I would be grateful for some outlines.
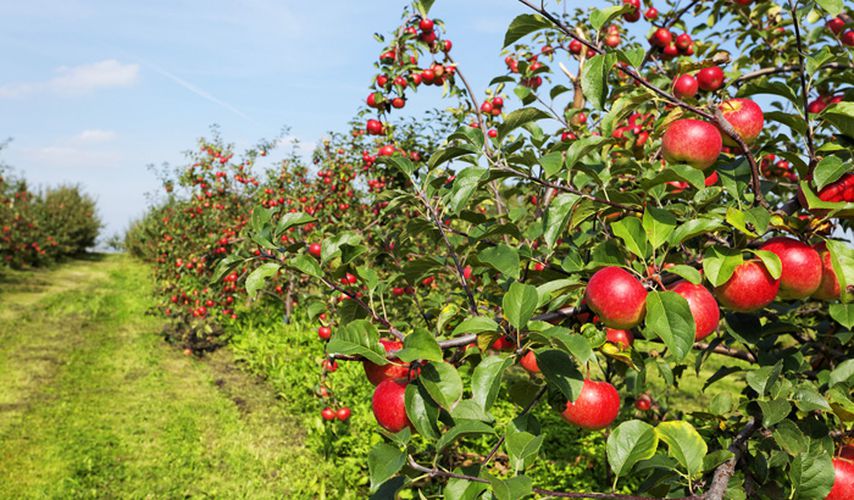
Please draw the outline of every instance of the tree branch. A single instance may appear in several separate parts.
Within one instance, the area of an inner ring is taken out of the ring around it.
[[[800,22],[798,18],[797,9],[793,0],[789,0],[789,4],[792,18],[796,41],[796,46],[799,63],[798,74],[801,86],[802,96],[803,113],[807,128],[806,135],[806,140],[809,159],[810,159],[808,171],[811,173],[816,163],[813,126],[809,116],[808,106],[809,94],[808,85],[804,69],[805,65],[803,51],[803,46],[800,31]]]
[[[716,469],[709,490],[701,497],[705,500],[722,500],[726,492],[730,480],[735,470],[735,466],[740,459],[744,451],[744,445],[749,436],[760,426],[752,416],[746,426],[739,432],[728,450],[733,453],[732,457]]]

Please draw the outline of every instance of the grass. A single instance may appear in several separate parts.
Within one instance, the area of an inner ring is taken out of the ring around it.
[[[11,498],[48,497],[77,498],[100,497],[305,497],[313,479],[310,472],[320,460],[303,445],[304,432],[267,387],[234,368],[225,351],[204,362],[187,357],[160,340],[158,320],[145,315],[150,295],[149,275],[143,266],[119,255],[70,263],[50,271],[4,272],[0,278],[0,414],[0,496]],[[300,470],[298,482],[291,477],[293,470]]]

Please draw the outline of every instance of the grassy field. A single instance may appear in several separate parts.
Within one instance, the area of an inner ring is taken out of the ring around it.
[[[235,369],[226,351],[200,362],[163,343],[158,334],[160,322],[145,314],[150,298],[150,281],[144,266],[122,256],[97,256],[50,270],[0,273],[0,498],[41,497],[178,497],[193,496],[269,498],[310,496],[299,489],[315,481],[310,471],[323,471],[318,459],[303,444],[304,432],[265,385]],[[300,470],[297,481],[288,471]]]

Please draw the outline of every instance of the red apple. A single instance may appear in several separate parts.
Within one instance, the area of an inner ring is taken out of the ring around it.
[[[405,406],[405,393],[407,382],[388,379],[380,383],[375,390],[372,399],[372,409],[378,424],[390,432],[396,433],[411,425],[407,416]]]
[[[632,333],[628,330],[618,329],[606,328],[606,340],[616,345],[622,349],[629,349],[633,343],[634,338]]]
[[[720,153],[722,145],[721,134],[715,126],[703,121],[694,119],[681,119],[673,122],[667,129],[662,139],[662,151],[665,159],[672,163],[685,163],[701,170],[705,170],[714,164]]]
[[[336,415],[335,411],[328,407],[326,407],[321,411],[321,415],[324,420],[329,421],[334,420],[336,416]]]
[[[620,408],[620,397],[614,386],[607,382],[597,382],[589,379],[585,379],[580,393],[575,402],[567,402],[565,411],[561,415],[568,422],[589,430],[595,430],[602,429],[610,425],[617,418]]]
[[[693,284],[687,281],[679,281],[669,289],[685,298],[688,304],[695,322],[695,340],[699,341],[711,334],[717,329],[720,319],[720,313],[718,304],[711,292],[704,286],[700,284]]]
[[[723,86],[724,78],[724,72],[717,66],[711,66],[700,70],[697,75],[698,82],[700,89],[707,91],[715,91],[719,89]]]
[[[827,21],[826,25],[828,29],[836,35],[837,35],[841,32],[845,25],[845,21],[839,17],[835,17]]]
[[[378,365],[370,361],[365,360],[363,363],[365,373],[369,381],[375,386],[387,379],[399,379],[406,380],[408,377],[409,369],[408,365],[401,365],[399,361],[390,363],[383,365]],[[403,348],[403,343],[395,340],[380,339],[380,343],[384,349],[386,353],[393,353]]]
[[[666,28],[658,28],[653,34],[649,42],[653,45],[663,49],[669,45],[672,41],[672,33]]]
[[[514,349],[516,345],[512,337],[506,335],[502,335],[495,340],[491,345],[491,349],[499,351],[509,351]]]
[[[772,302],[778,293],[780,286],[780,280],[772,277],[760,260],[749,260],[736,267],[733,274],[727,282],[715,289],[715,295],[722,305],[739,312],[752,312],[763,308]]]
[[[351,412],[350,408],[346,406],[341,408],[336,412],[336,416],[340,421],[344,421],[348,420],[351,414]]]
[[[851,500],[854,496],[854,461],[838,457],[833,459],[834,477],[833,487],[825,500]]]
[[[328,340],[331,336],[332,332],[330,328],[326,326],[322,326],[318,328],[318,336],[323,340]]]
[[[780,285],[779,296],[784,299],[804,299],[814,294],[819,288],[822,278],[822,260],[817,251],[808,245],[796,239],[785,237],[779,237],[768,240],[760,249],[773,252],[780,258],[782,265],[782,273],[780,279]]]
[[[764,125],[764,118],[762,110],[754,101],[744,98],[735,98],[724,101],[719,107],[724,117],[732,126],[745,143],[752,144],[761,132]],[[725,134],[722,134],[723,144],[733,147],[738,145],[735,141]]]
[[[646,394],[642,394],[638,396],[635,402],[635,406],[637,410],[644,411],[648,411],[651,407],[652,399]]]
[[[317,258],[321,258],[321,245],[318,243],[313,243],[309,245],[308,250],[309,254]]]
[[[819,287],[813,295],[816,299],[827,301],[831,301],[839,299],[841,294],[841,288],[837,277],[832,265],[830,253],[827,249],[825,242],[813,247],[819,252],[822,263],[822,278]]]
[[[697,79],[693,76],[689,74],[683,74],[675,79],[673,85],[673,91],[675,96],[681,99],[690,98],[694,97],[697,93],[699,88]]]
[[[644,316],[647,291],[641,283],[632,275],[620,267],[610,266],[599,270],[592,276],[587,285],[585,293],[585,300],[589,308],[597,314],[606,327],[619,329],[629,329],[639,324]]]
[[[659,12],[658,11],[655,7],[649,7],[645,13],[644,14],[644,18],[649,21],[655,21],[658,17]]]
[[[541,370],[539,369],[535,353],[534,351],[527,351],[520,359],[519,364],[530,373],[540,373]]]

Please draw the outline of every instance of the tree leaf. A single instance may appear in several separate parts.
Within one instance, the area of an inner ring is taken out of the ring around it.
[[[772,366],[763,366],[746,374],[745,378],[749,386],[752,388],[761,396],[765,395],[780,376],[782,368],[782,361],[781,361]]]
[[[495,321],[490,318],[477,316],[465,319],[453,330],[451,336],[456,336],[465,333],[474,333],[493,332],[498,331],[499,326]]]
[[[816,3],[831,16],[833,17],[837,16],[843,11],[844,5],[842,0],[816,0]]]
[[[781,398],[757,401],[762,411],[763,417],[763,427],[769,428],[786,418],[791,411],[792,408],[789,402]]]
[[[519,127],[532,122],[551,117],[548,113],[537,108],[529,107],[524,107],[508,113],[503,122],[497,129],[499,138],[504,138],[512,131]]]
[[[830,316],[838,323],[849,330],[854,328],[854,304],[831,304],[829,307]]]
[[[779,279],[782,272],[782,263],[778,255],[772,252],[765,250],[751,250],[758,257],[759,257],[769,274],[775,279]]]
[[[601,145],[609,139],[599,136],[588,136],[580,138],[572,143],[567,151],[566,158],[566,164],[567,168],[574,168],[578,162],[593,151],[597,151],[601,149]]]
[[[485,248],[478,253],[478,259],[482,262],[489,265],[502,273],[505,277],[518,279],[520,275],[520,258],[517,250],[504,244],[499,244],[495,246]]]
[[[831,455],[820,446],[818,441],[812,441],[807,452],[796,455],[791,464],[789,475],[796,498],[822,500],[827,496],[833,485],[835,475]]]
[[[661,338],[676,361],[680,361],[685,358],[693,346],[695,331],[695,322],[687,301],[677,293],[670,291],[649,291],[646,300],[645,337],[650,338],[657,337]]]
[[[743,263],[743,258],[740,250],[715,245],[709,248],[703,258],[703,268],[705,275],[712,285],[716,287],[721,286],[729,280],[734,272],[735,268]]]
[[[404,348],[395,353],[398,358],[405,362],[412,362],[418,360],[443,362],[443,353],[436,339],[425,329],[419,329],[414,332],[406,336],[404,340]]]
[[[530,285],[514,282],[510,287],[508,291],[503,298],[502,305],[504,315],[512,326],[520,330],[525,327],[535,311],[538,304],[538,296],[536,288]]]
[[[505,437],[505,448],[511,460],[511,463],[517,471],[523,468],[526,460],[535,456],[542,445],[545,436],[541,435],[535,435],[526,431],[515,431],[513,427],[509,427]]]
[[[293,213],[287,213],[281,216],[276,227],[276,237],[280,236],[290,228],[306,224],[315,220],[315,218],[302,212],[295,212]]]
[[[665,268],[663,271],[677,275],[693,284],[700,284],[702,281],[702,276],[698,270],[690,266],[680,264]]]
[[[275,275],[281,267],[279,263],[273,262],[267,262],[255,269],[247,276],[245,284],[247,295],[251,297],[255,297],[258,291],[263,288],[268,278]]]
[[[621,239],[629,251],[641,259],[645,259],[648,251],[646,236],[641,220],[635,217],[625,217],[611,224],[612,233]]]
[[[465,435],[486,434],[495,434],[495,430],[489,425],[482,422],[468,420],[470,421],[463,421],[454,426],[449,430],[443,433],[436,445],[436,450],[441,451],[455,440]]]
[[[378,365],[384,365],[389,362],[385,357],[385,350],[379,342],[379,336],[375,326],[369,320],[356,320],[339,327],[327,345],[327,354],[338,354],[359,355]]]
[[[417,432],[428,439],[434,440],[439,438],[439,432],[437,427],[437,423],[439,415],[439,408],[429,395],[424,387],[417,381],[407,384],[405,395],[405,405],[407,416]]]
[[[640,461],[649,459],[653,457],[658,446],[659,439],[657,434],[652,426],[640,420],[631,420],[622,423],[614,429],[612,433],[608,436],[606,450],[609,463],[612,470],[616,476],[614,482],[631,472],[634,465]]]
[[[594,8],[590,13],[589,20],[591,26],[594,31],[598,31],[611,20],[620,14],[627,11],[630,6],[624,5],[619,5],[615,6],[611,6],[603,9]]]
[[[542,156],[538,160],[539,164],[541,165],[547,179],[553,177],[563,168],[564,161],[563,154],[561,151],[555,151]]]
[[[382,484],[399,472],[405,463],[406,459],[406,454],[395,447],[385,443],[379,443],[369,452],[367,460],[368,464],[371,483],[370,488],[372,492],[376,491]]]
[[[543,238],[547,246],[551,248],[563,233],[567,226],[573,208],[580,198],[579,196],[571,193],[560,193],[550,204],[543,222],[544,230]]]
[[[646,233],[647,239],[655,250],[670,239],[669,238],[677,224],[677,219],[672,213],[664,209],[653,207],[647,207],[643,215],[643,228]]]
[[[445,362],[430,362],[422,367],[419,380],[434,401],[443,408],[450,411],[452,407],[462,396],[463,390],[463,386],[461,378],[455,367]]]
[[[511,22],[505,34],[504,40],[502,48],[506,47],[529,34],[542,29],[551,27],[553,25],[550,22],[538,14],[522,14],[514,18]]]
[[[695,188],[699,190],[705,188],[705,176],[703,172],[691,166],[682,164],[668,164],[667,168],[662,171],[651,179],[643,181],[641,185],[645,190],[655,186],[668,182],[679,181],[687,182]]]
[[[706,443],[692,425],[683,421],[666,421],[658,424],[655,430],[661,440],[667,444],[669,455],[674,458],[688,473],[692,478],[703,472],[703,460],[708,450]]]
[[[607,84],[607,76],[614,62],[615,55],[611,54],[599,54],[586,61],[581,73],[581,83],[583,93],[590,103],[591,107],[600,110],[604,108],[604,104],[607,98],[608,91]]]
[[[583,386],[583,377],[567,353],[557,350],[544,350],[537,353],[537,361],[540,369],[549,384],[555,387],[570,401],[575,401],[578,397]]]
[[[497,500],[520,500],[532,494],[532,483],[530,479],[522,474],[509,479],[503,480],[490,476],[488,478],[494,495]]]
[[[471,377],[472,397],[484,411],[489,411],[500,391],[502,376],[505,370],[513,364],[513,358],[496,356],[488,356],[482,360],[474,370]]]
[[[832,388],[835,384],[850,382],[854,376],[854,359],[847,359],[839,364],[830,374],[828,381],[828,386]]]

